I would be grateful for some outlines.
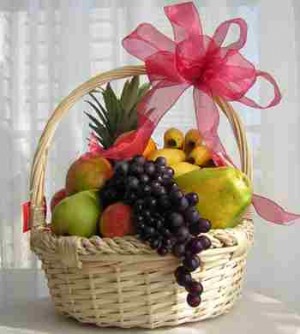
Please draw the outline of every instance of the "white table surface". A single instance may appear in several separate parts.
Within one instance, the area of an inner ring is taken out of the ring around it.
[[[233,308],[227,314],[214,319],[170,329],[166,328],[153,330],[143,330],[105,329],[87,325],[80,324],[74,320],[66,318],[57,314],[54,309],[49,298],[43,274],[39,271],[25,270],[12,271],[0,271],[0,333],[28,334],[57,333],[61,334],[94,333],[106,333],[110,334],[121,333],[190,334],[245,334],[249,333],[254,334],[300,334],[300,316],[287,308],[284,304],[277,300],[252,291],[244,291],[243,296]]]

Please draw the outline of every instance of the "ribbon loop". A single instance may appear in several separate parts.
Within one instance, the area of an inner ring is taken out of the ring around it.
[[[256,74],[256,80],[258,77],[262,77],[272,85],[274,92],[274,96],[272,100],[265,106],[263,106],[259,104],[253,100],[245,96],[242,96],[238,101],[250,107],[261,109],[266,109],[276,105],[280,102],[281,98],[281,95],[279,87],[277,83],[272,76],[268,73],[261,71],[257,71]]]
[[[182,41],[191,37],[202,35],[202,28],[200,19],[197,10],[195,6],[188,2],[182,4],[166,6],[164,9],[165,13],[172,25],[173,30],[174,34],[174,40],[178,43]]]
[[[230,28],[233,24],[238,25],[239,29],[240,29],[239,38],[234,42],[226,46],[223,46],[224,49],[229,50],[239,50],[245,45],[247,38],[247,23],[241,18],[236,18],[224,22],[220,24],[218,28],[216,30],[213,36],[213,39],[218,46],[222,46],[223,43],[226,38],[227,35]]]

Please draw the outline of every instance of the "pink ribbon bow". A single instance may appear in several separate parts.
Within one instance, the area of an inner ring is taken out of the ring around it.
[[[129,142],[123,142],[102,153],[109,158],[128,158],[142,151],[157,124],[163,116],[174,104],[187,88],[192,86],[197,125],[207,145],[216,155],[222,155],[230,161],[217,133],[219,122],[219,113],[214,101],[214,97],[218,96],[228,101],[237,101],[248,106],[263,109],[271,107],[279,103],[281,99],[280,91],[276,82],[270,74],[255,69],[254,65],[242,56],[239,51],[245,44],[247,37],[247,24],[243,19],[237,18],[223,22],[216,30],[212,37],[204,35],[198,13],[193,3],[189,2],[165,7],[165,13],[173,27],[174,41],[161,33],[150,24],[142,24],[123,40],[123,46],[131,54],[145,62],[146,71],[153,88],[148,92],[139,105],[139,128],[131,137]],[[252,203],[258,214],[268,221],[281,224],[300,218],[300,215],[289,213],[270,200],[262,196],[254,195]],[[274,90],[274,96],[267,106],[262,106],[245,95],[255,83],[258,77],[262,77],[270,83]],[[238,40],[226,46],[222,46],[224,41],[232,24],[239,25],[240,35]]]

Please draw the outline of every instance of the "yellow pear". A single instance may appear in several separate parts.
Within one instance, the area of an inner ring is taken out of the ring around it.
[[[167,165],[169,166],[173,165],[177,163],[185,160],[186,156],[184,152],[184,151],[178,149],[168,148],[162,148],[164,149],[160,149],[153,152],[149,155],[148,159],[151,160],[155,161],[158,157],[164,157],[167,161]]]
[[[192,171],[200,169],[200,167],[199,166],[182,161],[176,164],[172,165],[171,166],[174,171],[174,176],[175,178],[186,173],[188,173]]]

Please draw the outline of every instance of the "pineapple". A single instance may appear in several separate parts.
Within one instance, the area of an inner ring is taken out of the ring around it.
[[[116,139],[122,134],[137,129],[137,106],[150,87],[150,84],[146,84],[140,85],[138,75],[129,80],[126,81],[123,87],[120,98],[119,99],[109,83],[108,83],[105,89],[99,89],[89,93],[91,99],[86,101],[96,114],[94,117],[91,113],[84,112],[89,117],[90,121],[89,126],[93,130],[95,137],[102,148],[106,149],[113,145]],[[98,92],[102,95],[104,104],[100,102],[96,95]]]

